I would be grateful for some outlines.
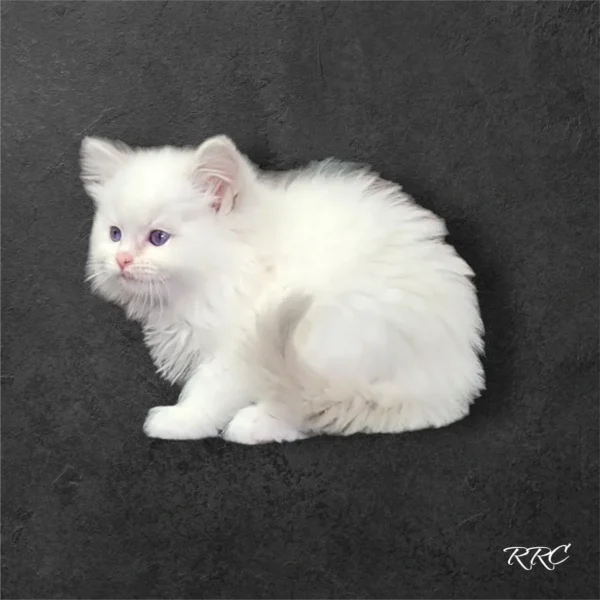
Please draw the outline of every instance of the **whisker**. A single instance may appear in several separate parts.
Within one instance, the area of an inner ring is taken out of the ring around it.
[[[162,307],[164,307],[168,306],[170,297],[170,291],[168,286],[165,280],[161,279],[162,280],[159,280],[161,286],[164,288],[165,292],[164,297],[162,293],[160,295],[161,310],[162,312]]]

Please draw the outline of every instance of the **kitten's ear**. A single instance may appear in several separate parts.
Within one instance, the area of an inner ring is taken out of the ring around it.
[[[232,210],[241,187],[241,182],[244,164],[243,159],[232,140],[226,136],[220,135],[207,139],[196,151],[194,173],[194,180],[201,190],[206,191],[214,197],[212,204],[213,210],[227,214]]]
[[[90,137],[85,137],[82,142],[80,152],[81,179],[87,192],[92,198],[96,199],[99,191],[102,187],[122,166],[132,152],[131,148],[121,142],[114,142],[106,139]]]

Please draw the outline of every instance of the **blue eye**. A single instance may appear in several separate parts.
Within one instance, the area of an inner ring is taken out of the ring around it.
[[[149,236],[149,241],[155,246],[160,246],[166,243],[170,239],[170,234],[161,230],[152,230]]]
[[[112,241],[115,242],[119,241],[121,238],[121,230],[117,227],[113,226],[111,227],[110,228],[110,236]]]

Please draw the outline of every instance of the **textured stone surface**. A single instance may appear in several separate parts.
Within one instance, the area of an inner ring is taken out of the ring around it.
[[[2,585],[4,598],[250,598],[255,597],[598,598],[598,3],[585,2],[208,3],[204,2],[2,2]],[[261,165],[284,169],[327,156],[369,163],[447,220],[453,243],[476,270],[486,328],[488,390],[465,421],[442,430],[404,435],[316,439],[293,445],[246,448],[220,442],[170,443],[145,439],[140,426],[149,407],[175,400],[177,392],[156,378],[136,326],[126,322],[121,312],[92,297],[82,281],[92,207],[78,180],[77,149],[85,133],[117,137],[131,144],[195,143],[221,131],[232,136],[243,150]],[[507,566],[503,547],[571,544],[570,559],[552,571]]]

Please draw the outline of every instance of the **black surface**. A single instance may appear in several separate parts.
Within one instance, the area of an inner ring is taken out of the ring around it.
[[[248,597],[598,598],[598,4],[549,2],[260,3],[115,2],[65,3],[2,2],[2,585],[4,598],[167,598]],[[147,409],[176,399],[177,392],[156,377],[138,331],[118,310],[92,297],[82,281],[92,206],[78,180],[78,147],[84,134],[107,135],[134,144],[194,143],[223,131],[259,164],[282,169],[329,156],[370,163],[448,221],[452,241],[475,268],[486,328],[488,390],[466,420],[445,429],[404,435],[317,439],[285,446],[241,447],[216,440],[187,443],[149,441],[140,429]],[[569,560],[551,571],[508,566],[504,547],[570,544]]]

